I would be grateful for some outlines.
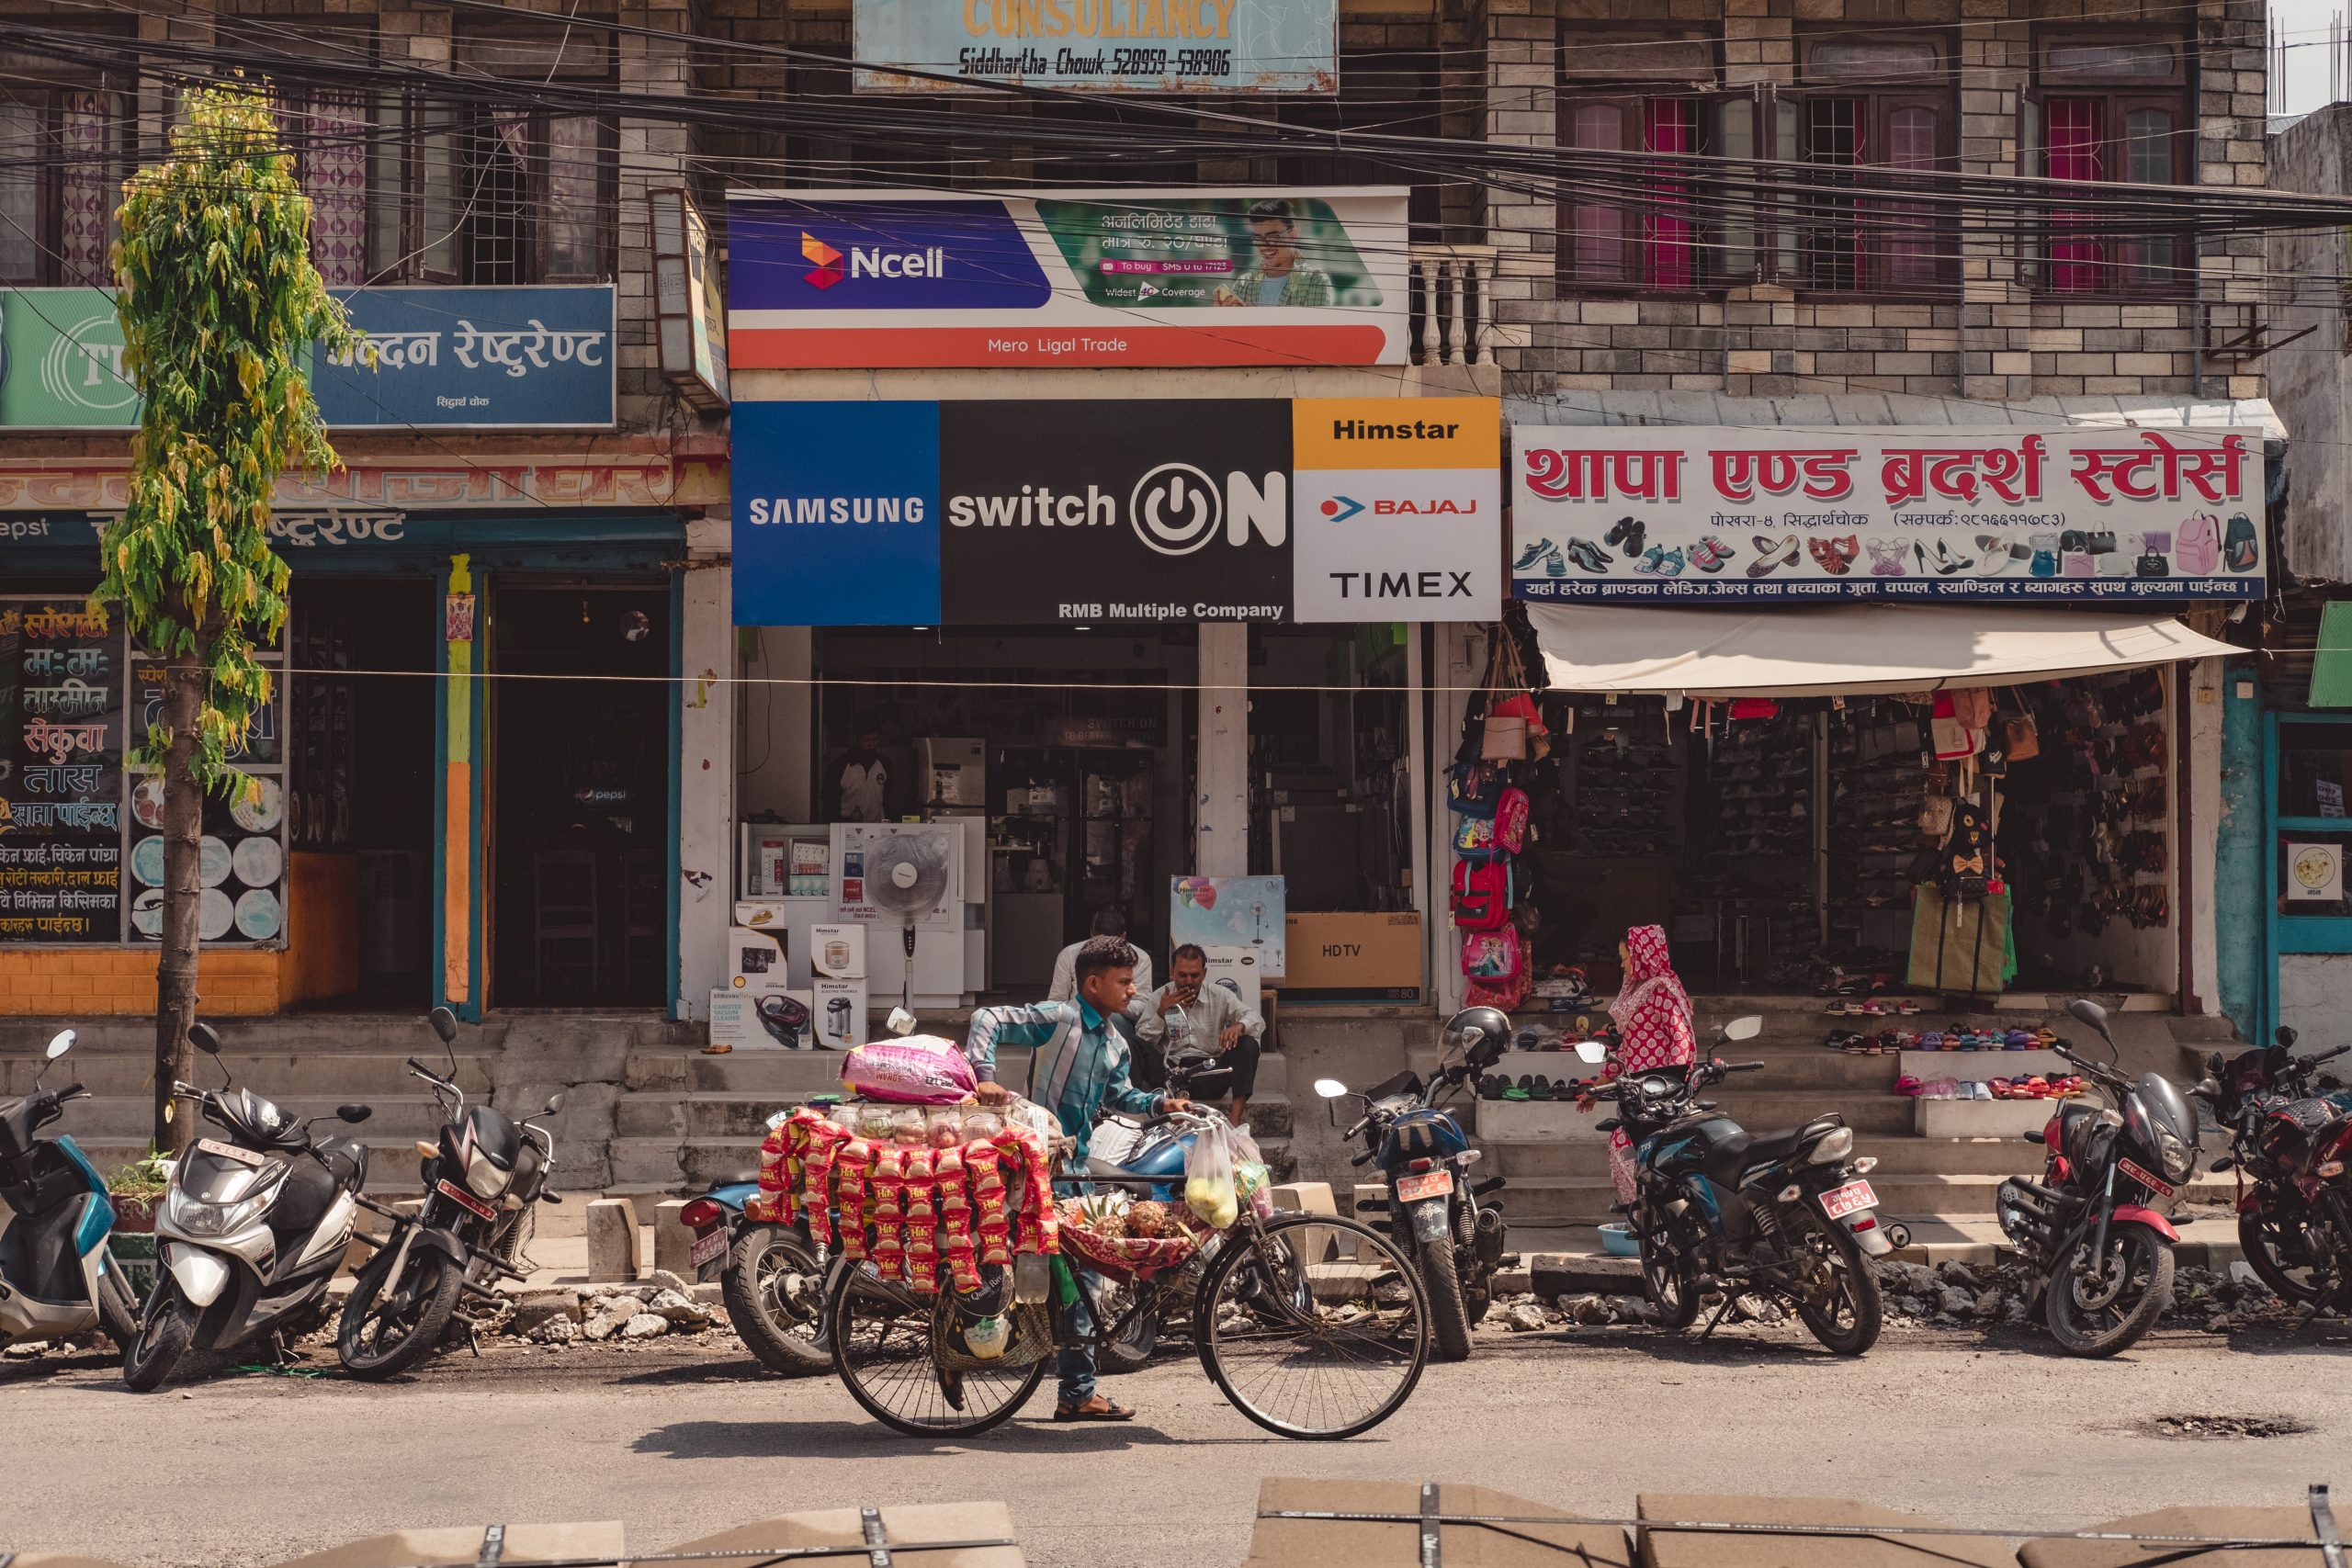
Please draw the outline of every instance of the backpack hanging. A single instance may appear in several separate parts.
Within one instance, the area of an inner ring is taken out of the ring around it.
[[[1493,763],[1482,761],[1458,762],[1449,771],[1448,804],[1451,810],[1469,818],[1491,818],[1495,815],[1507,787],[1502,768]]]
[[[1501,792],[1492,817],[1464,817],[1455,831],[1453,848],[1461,859],[1483,864],[1501,854],[1516,854],[1523,851],[1528,816],[1528,798],[1523,791],[1507,785]]]
[[[1465,977],[1476,980],[1509,981],[1517,979],[1524,965],[1524,946],[1517,928],[1508,923],[1496,931],[1465,931],[1462,950],[1462,971]]]
[[[1512,874],[1507,859],[1480,863],[1461,860],[1454,867],[1451,908],[1455,925],[1466,931],[1493,931],[1508,924],[1515,898]]]

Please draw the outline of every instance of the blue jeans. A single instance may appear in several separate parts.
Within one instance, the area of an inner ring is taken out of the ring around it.
[[[1094,1395],[1096,1363],[1091,1342],[1095,1331],[1095,1322],[1084,1272],[1072,1269],[1079,1286],[1077,1300],[1066,1308],[1057,1307],[1056,1314],[1058,1335],[1065,1339],[1088,1341],[1087,1348],[1063,1348],[1057,1352],[1056,1369],[1059,1378],[1058,1406],[1068,1407],[1082,1404]]]

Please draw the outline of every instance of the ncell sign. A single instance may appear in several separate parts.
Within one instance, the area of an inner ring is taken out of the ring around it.
[[[734,618],[741,625],[1094,624],[1103,622],[1486,619],[1499,606],[1498,405],[1490,399],[1415,400],[1416,419],[1394,419],[1395,400],[1010,401],[989,403],[737,403],[735,418]]]

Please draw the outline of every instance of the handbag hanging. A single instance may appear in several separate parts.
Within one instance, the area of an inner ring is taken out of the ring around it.
[[[1498,625],[1495,634],[1496,646],[1490,655],[1489,682],[1495,694],[1484,724],[1480,754],[1487,761],[1520,761],[1528,758],[1531,731],[1540,726],[1515,641],[1508,627]],[[1503,680],[1505,674],[1510,678],[1508,686]]]
[[[2020,701],[2020,712],[1999,721],[2003,748],[2009,763],[2036,759],[2040,752],[2037,721]]]

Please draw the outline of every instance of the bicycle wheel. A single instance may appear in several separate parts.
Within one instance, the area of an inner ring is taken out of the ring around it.
[[[1046,1375],[1052,1349],[1050,1326],[1043,1326],[1043,1310],[1005,1307],[1014,1329],[1002,1357],[987,1362],[961,1354],[954,1370],[942,1362],[941,1345],[956,1337],[960,1316],[969,1315],[950,1292],[926,1296],[880,1278],[869,1265],[842,1269],[829,1301],[834,1369],[854,1398],[874,1417],[910,1436],[977,1436],[1014,1415],[1030,1397]]]
[[[1304,1214],[1282,1216],[1234,1239],[1211,1269],[1195,1310],[1195,1334],[1204,1369],[1232,1404],[1256,1424],[1287,1438],[1338,1440],[1371,1429],[1395,1413],[1410,1395],[1428,1359],[1430,1334],[1428,1297],[1412,1260],[1388,1238],[1352,1220]]]

